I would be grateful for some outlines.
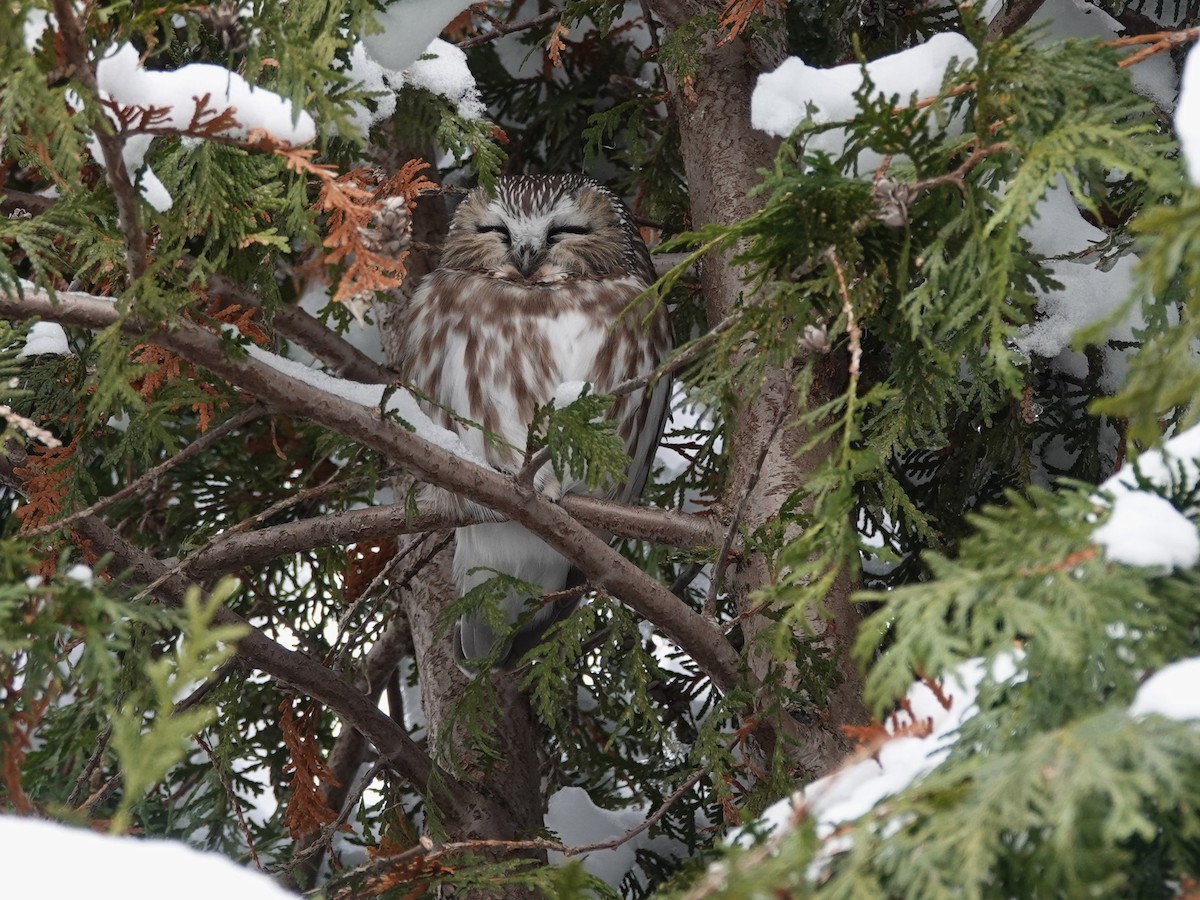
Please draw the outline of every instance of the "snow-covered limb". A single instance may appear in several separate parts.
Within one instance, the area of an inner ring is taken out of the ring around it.
[[[790,57],[774,71],[761,75],[751,99],[751,120],[755,128],[778,137],[786,137],[805,120],[818,124],[844,121],[854,117],[859,109],[854,94],[862,87],[864,67],[856,63],[825,69],[811,67],[798,57]],[[963,36],[949,31],[935,35],[924,44],[866,64],[865,69],[879,96],[899,95],[902,100],[933,95],[940,89],[947,67],[957,60],[960,65],[972,65],[976,56],[975,47]],[[844,133],[831,132],[812,139],[811,147],[838,153],[844,145]]]
[[[169,209],[173,201],[153,171],[142,166],[155,133],[171,131],[187,134],[245,139],[255,132],[266,132],[273,140],[290,145],[309,144],[316,136],[315,122],[307,112],[293,110],[292,102],[271,91],[251,85],[238,74],[218,65],[193,63],[172,71],[149,71],[142,67],[137,50],[128,43],[110,49],[96,65],[96,84],[99,98],[109,109],[109,115],[119,135],[123,136],[122,155],[129,172],[141,172],[139,178],[142,197],[161,213]],[[93,156],[103,164],[104,156],[97,139],[93,141]]]

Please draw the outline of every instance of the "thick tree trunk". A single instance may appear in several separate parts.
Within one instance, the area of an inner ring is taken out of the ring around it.
[[[711,37],[698,51],[694,77],[671,83],[673,110],[678,121],[694,226],[735,223],[759,209],[759,201],[746,193],[759,179],[758,170],[771,166],[779,143],[750,127],[750,98],[759,72],[776,67],[784,56],[780,45],[763,36],[752,45],[739,40],[721,42]],[[821,447],[799,454],[806,436],[794,423],[803,403],[819,403],[838,392],[845,366],[829,365],[807,399],[795,396],[791,370],[770,369],[752,399],[730,412],[727,434],[730,448],[731,476],[723,505],[728,516],[741,507],[743,522],[752,529],[776,518],[784,501],[799,488],[825,455]],[[862,701],[862,677],[849,655],[859,617],[849,599],[856,584],[844,573],[824,601],[833,619],[812,624],[828,652],[836,656],[842,681],[823,714],[802,724],[787,714],[775,718],[774,731],[790,740],[789,754],[798,768],[817,775],[839,762],[850,746],[837,725],[866,722],[868,716]],[[743,293],[745,273],[731,264],[731,252],[702,259],[699,274],[710,324],[720,322],[734,307]],[[742,614],[751,608],[753,592],[765,586],[770,578],[767,560],[756,553],[728,570],[724,583]],[[744,623],[751,672],[761,680],[774,664],[765,635],[775,624],[763,616],[750,616]],[[721,7],[662,0],[654,7],[668,28],[679,28],[692,17]],[[799,673],[790,665],[784,675],[795,686],[799,681]]]

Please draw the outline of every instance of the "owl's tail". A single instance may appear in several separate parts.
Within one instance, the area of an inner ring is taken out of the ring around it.
[[[465,526],[457,530],[453,572],[461,594],[465,593],[501,573],[538,587],[540,592],[509,590],[500,600],[499,606],[506,625],[512,626],[524,615],[541,594],[559,591],[566,588],[571,567],[569,561],[519,525],[506,522]],[[497,654],[496,665],[518,658],[530,649],[551,624],[570,613],[578,603],[577,599],[543,604],[515,635],[510,632],[501,637],[483,614],[464,615],[458,622],[456,648],[464,668],[476,671],[489,656]]]

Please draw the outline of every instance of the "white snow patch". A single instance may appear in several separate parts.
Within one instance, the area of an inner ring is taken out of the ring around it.
[[[94,582],[94,574],[92,568],[84,564],[77,563],[71,566],[66,573],[66,577],[71,579],[85,586],[91,587]]]
[[[1169,501],[1156,494],[1138,491],[1133,491],[1116,496],[1108,522],[1093,532],[1093,541],[1105,549],[1105,557],[1110,561],[1138,567],[1154,568],[1166,575],[1176,569],[1192,568],[1200,558],[1200,537],[1194,524],[1177,510]]]
[[[1178,105],[1175,111],[1175,126],[1187,168],[1188,174],[1193,184],[1200,184],[1200,58],[1197,54],[1197,49],[1194,45],[1189,52],[1183,70]]]
[[[1162,668],[1141,685],[1128,712],[1132,717],[1139,717],[1156,714],[1178,721],[1192,721],[1200,719],[1200,658],[1193,657],[1170,664]]]
[[[563,787],[550,797],[545,822],[546,827],[557,834],[563,843],[570,846],[583,846],[606,842],[620,836],[645,821],[650,810],[636,807],[620,810],[608,810],[596,805],[585,789],[577,787]],[[581,857],[582,865],[587,872],[615,888],[619,887],[624,877],[636,864],[636,851],[652,847],[664,856],[680,848],[665,837],[649,838],[649,828],[613,849],[593,851]],[[552,864],[561,864],[564,858],[561,853],[549,852],[549,858]]]
[[[55,20],[49,11],[34,9],[29,9],[23,23],[23,33],[24,45],[27,51],[34,52],[42,36]]]
[[[419,59],[415,57],[399,67],[390,66],[391,53],[380,57],[374,50],[373,39],[369,36],[352,48],[348,74],[362,89],[373,93],[374,111],[360,105],[354,109],[353,122],[356,129],[364,136],[372,125],[391,116],[396,109],[396,94],[405,84],[429,91],[448,100],[462,118],[470,120],[483,118],[487,111],[467,63],[466,55],[461,49],[440,39],[432,39]]]
[[[241,900],[295,900],[295,896],[275,884],[270,878],[239,866],[231,860],[215,854],[198,852],[178,842],[102,835],[37,819],[0,816],[0,844],[10,859],[22,861],[5,873],[5,897],[23,898],[120,897],[124,900],[158,900],[168,893],[175,900],[209,900],[214,897],[229,897]]]
[[[438,36],[446,25],[471,4],[471,0],[401,0],[390,4],[381,12],[375,13],[376,21],[383,27],[381,32],[364,36],[363,40],[368,54],[383,67],[397,72],[409,67]]]
[[[590,387],[589,383],[584,381],[568,381],[559,384],[555,391],[553,401],[556,408],[561,409],[579,400]]]
[[[235,72],[213,64],[193,63],[172,71],[149,71],[143,68],[137,51],[130,43],[109,50],[98,63],[96,69],[97,87],[101,98],[122,106],[127,111],[153,108],[158,112],[151,126],[185,132],[195,124],[199,126],[228,111],[233,123],[218,133],[236,138],[246,138],[253,130],[263,130],[276,139],[294,146],[311,142],[316,136],[315,123],[306,111],[295,112],[290,101],[271,91],[251,85]],[[131,172],[138,173],[139,188],[144,199],[160,212],[169,210],[173,200],[153,171],[143,167],[145,156],[154,138],[148,134],[133,134],[125,140],[122,152],[125,164]],[[95,160],[103,166],[103,158],[98,141],[93,139],[89,146]],[[203,109],[199,123],[193,121]]]
[[[843,767],[768,808],[753,828],[735,833],[730,841],[746,846],[753,842],[753,837],[792,827],[800,809],[817,822],[817,835],[825,843],[810,875],[815,878],[831,856],[847,849],[851,836],[836,834],[841,825],[861,818],[883,801],[919,781],[944,761],[956,739],[956,731],[977,712],[977,693],[986,671],[986,661],[977,658],[961,663],[953,673],[941,678],[940,693],[951,701],[948,710],[927,683],[916,682],[907,694],[907,707],[912,716],[892,717],[885,726],[890,735],[920,725],[928,730],[925,736],[907,735],[895,736],[880,745],[874,756]],[[1024,677],[1018,669],[1019,650],[997,656],[991,666],[990,679],[997,683],[1014,682]]]
[[[760,75],[751,99],[751,120],[753,127],[779,137],[786,137],[806,119],[818,124],[850,120],[859,110],[853,95],[863,84],[862,67],[856,63],[825,69],[811,67],[798,57],[790,57],[774,71]],[[901,101],[935,95],[941,87],[946,70],[953,59],[970,65],[976,58],[975,48],[964,36],[950,31],[932,36],[925,44],[867,63],[866,68],[879,96],[900,96]],[[810,141],[810,147],[836,153],[844,147],[844,132],[834,131],[815,136]]]
[[[486,107],[483,103],[474,79],[467,65],[467,57],[463,50],[443,40],[435,39],[427,48],[424,55],[408,67],[405,80],[409,84],[422,88],[447,99],[454,104],[459,115],[466,119],[481,119],[486,113]]]
[[[17,357],[29,357],[47,354],[58,355],[68,355],[70,351],[65,332],[61,325],[51,322],[38,321],[34,324],[27,335],[25,345]]]

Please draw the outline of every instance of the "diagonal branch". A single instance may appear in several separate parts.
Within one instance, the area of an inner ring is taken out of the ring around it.
[[[187,320],[174,323],[168,331],[132,317],[121,324],[125,330],[161,346],[214,373],[279,410],[329,428],[379,452],[420,479],[438,485],[498,511],[529,530],[575,563],[588,581],[618,597],[635,612],[657,625],[694,659],[723,691],[731,690],[738,682],[739,656],[722,632],[609,546],[557,504],[536,493],[521,495],[511,477],[468,461],[383,418],[379,411],[348,401],[289,376],[254,357],[230,358],[218,336]],[[17,319],[38,316],[51,321],[100,329],[122,321],[111,301],[85,294],[58,292],[53,300],[45,291],[26,289],[23,297],[0,296],[0,315]]]

